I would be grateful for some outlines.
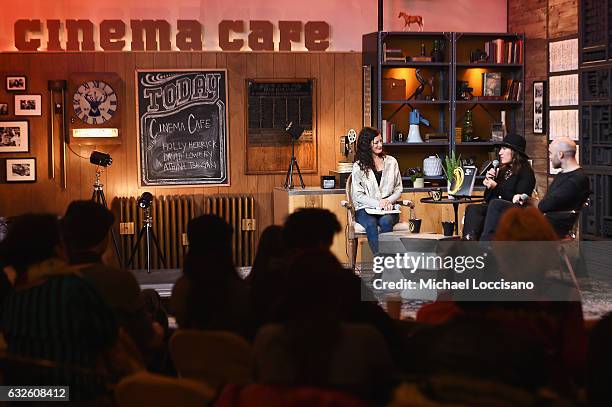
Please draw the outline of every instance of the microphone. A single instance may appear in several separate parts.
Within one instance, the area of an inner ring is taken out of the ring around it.
[[[497,169],[500,163],[499,160],[496,159],[492,161],[492,167],[495,172],[496,172]],[[496,177],[495,176],[491,178],[488,179],[492,179]]]
[[[519,200],[519,202],[522,206],[529,198],[530,197],[526,194],[524,193],[520,195]]]

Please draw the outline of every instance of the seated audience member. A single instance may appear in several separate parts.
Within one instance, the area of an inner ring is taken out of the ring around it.
[[[275,321],[274,312],[279,306],[285,287],[287,272],[284,257],[286,255],[283,237],[282,227],[278,225],[271,225],[265,229],[259,239],[257,251],[251,271],[247,279],[251,290],[251,300],[254,322],[257,328],[266,323]]]
[[[278,225],[269,225],[262,233],[259,239],[257,249],[251,270],[246,280],[251,284],[259,277],[259,274],[265,274],[269,268],[280,261],[285,254],[282,227]]]
[[[348,305],[345,309],[344,321],[348,322],[370,324],[379,330],[383,335],[394,357],[401,355],[401,341],[396,324],[378,304],[376,299],[371,291],[360,277],[354,274],[353,270],[342,268],[337,277],[340,281],[339,286],[343,288],[336,293]],[[288,253],[288,262],[291,262],[291,257],[305,250],[316,249],[324,249],[329,251],[333,242],[334,235],[340,231],[340,225],[335,215],[328,210],[316,208],[300,209],[288,216],[283,228],[283,235]],[[289,267],[287,280],[293,279],[290,267]],[[283,294],[289,290],[282,290]]]
[[[77,266],[79,271],[83,278],[92,284],[106,303],[114,312],[120,327],[124,328],[143,354],[143,357],[147,357],[152,348],[161,346],[163,337],[162,327],[157,324],[153,324],[151,317],[146,311],[140,288],[135,278],[130,272],[113,268],[102,263],[102,256],[108,247],[110,230],[114,222],[114,216],[107,208],[91,200],[72,201],[60,223],[65,246],[67,250],[70,263]]]
[[[463,234],[465,240],[479,240],[482,234],[488,207],[493,200],[504,200],[510,202],[516,194],[523,194],[530,195],[534,189],[536,180],[533,170],[528,160],[528,156],[525,152],[526,142],[524,137],[514,134],[508,134],[500,145],[499,156],[500,166],[497,170],[493,169],[489,170],[483,183],[486,188],[484,196],[486,203],[467,205],[465,215]]]
[[[15,288],[4,301],[1,313],[1,328],[9,353],[36,359],[46,359],[65,365],[91,369],[96,369],[116,344],[118,333],[114,315],[90,284],[58,257],[60,250],[60,237],[58,223],[54,214],[29,214],[18,217],[11,223],[6,239],[0,243],[0,257],[3,263],[12,267],[16,272]],[[95,391],[82,373],[59,369],[53,373],[42,376],[37,384],[32,379],[26,384],[70,385],[71,400],[93,396]]]
[[[295,257],[289,268],[292,274],[287,288],[290,293],[283,305],[284,318],[281,324],[266,325],[258,332],[254,345],[256,380],[266,384],[332,387],[350,391],[362,397],[371,397],[386,384],[395,371],[384,340],[380,333],[370,325],[345,322],[346,308],[353,305],[345,302],[339,292],[345,288],[341,286],[342,281],[336,278],[344,271],[338,261],[328,250],[303,251]]]
[[[589,334],[589,338],[587,364],[587,389],[588,405],[592,407],[607,407],[612,405],[612,393],[610,390],[610,377],[609,372],[612,361],[612,352],[610,348],[612,341],[612,313],[608,313],[593,327]]]
[[[565,237],[571,229],[576,219],[569,211],[579,210],[588,198],[590,186],[588,178],[576,160],[576,144],[567,137],[561,137],[552,142],[549,147],[549,156],[553,168],[562,170],[554,178],[548,189],[546,196],[542,200],[532,199],[518,193],[514,195],[511,202],[500,200],[493,200],[489,205],[486,217],[482,240],[490,240],[494,234],[501,216],[505,211],[513,206],[526,204],[534,206],[544,213],[559,237]]]
[[[289,215],[285,221],[283,228],[283,238],[287,249],[290,254],[304,249],[321,248],[329,249],[332,245],[335,234],[341,231],[341,226],[334,214],[328,210],[316,208],[301,208]]]
[[[232,250],[232,228],[222,219],[213,215],[203,215],[190,221],[188,225],[188,234],[189,248],[184,260],[183,274],[176,282],[172,292],[171,305],[174,311],[179,328],[231,331],[244,337],[248,340],[252,339],[254,333],[249,304],[249,290],[247,284],[239,276],[233,263]]]
[[[432,321],[439,323],[447,323],[458,317],[471,317],[484,318],[494,321],[504,332],[511,333],[517,341],[529,342],[538,352],[552,356],[548,363],[553,363],[549,368],[553,369],[548,374],[552,384],[559,390],[567,390],[569,381],[581,379],[584,372],[586,349],[586,338],[581,303],[576,301],[563,301],[551,302],[543,301],[491,302],[437,302],[423,307],[417,314],[417,321],[426,323]],[[503,241],[556,241],[557,237],[551,226],[540,212],[534,208],[511,208],[502,217],[494,240]]]

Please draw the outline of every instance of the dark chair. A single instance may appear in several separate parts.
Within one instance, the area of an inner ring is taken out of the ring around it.
[[[589,198],[582,205],[581,209],[565,211],[553,211],[545,213],[544,215],[549,221],[555,230],[555,231],[562,240],[575,240],[577,236],[581,213],[589,207]]]

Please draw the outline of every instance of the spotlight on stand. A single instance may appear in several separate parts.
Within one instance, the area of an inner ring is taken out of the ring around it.
[[[294,166],[297,171],[300,181],[301,187],[305,188],[302,176],[297,160],[295,156],[295,143],[301,136],[304,131],[303,127],[293,122],[290,122],[285,129],[287,133],[291,138],[291,143],[292,148],[291,153],[291,159],[289,167],[287,173],[284,186],[287,189],[293,189],[293,172]]]
[[[103,189],[103,185],[100,180],[101,174],[103,172],[104,168],[110,166],[112,162],[112,157],[108,154],[96,151],[93,151],[90,156],[90,163],[96,165],[96,176],[93,186],[92,200],[108,208]],[[121,264],[122,262],[117,239],[114,228],[111,228],[111,234],[118,262]]]
[[[90,156],[90,163],[96,165],[102,166],[105,167],[110,166],[112,163],[112,158],[109,154],[101,152],[95,151],[93,151]]]
[[[126,269],[132,266],[136,254],[140,247],[140,243],[143,237],[145,238],[145,243],[144,247],[146,251],[145,254],[146,267],[147,273],[151,273],[151,242],[155,246],[159,258],[164,267],[166,267],[166,263],[165,258],[160,248],[158,240],[152,228],[153,222],[151,207],[153,200],[153,195],[149,192],[143,192],[137,200],[137,205],[144,210],[144,215],[143,224],[140,230],[136,241],[132,249],[131,256],[126,265]]]
[[[153,200],[153,196],[150,192],[145,192],[138,198],[137,203],[140,208],[145,209],[149,208],[151,205]]]

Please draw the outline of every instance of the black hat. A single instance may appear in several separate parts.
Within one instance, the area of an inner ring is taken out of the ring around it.
[[[527,159],[530,157],[525,153],[526,143],[525,138],[517,134],[509,134],[504,137],[502,142],[497,143],[498,146],[504,146],[509,148],[521,154]]]

